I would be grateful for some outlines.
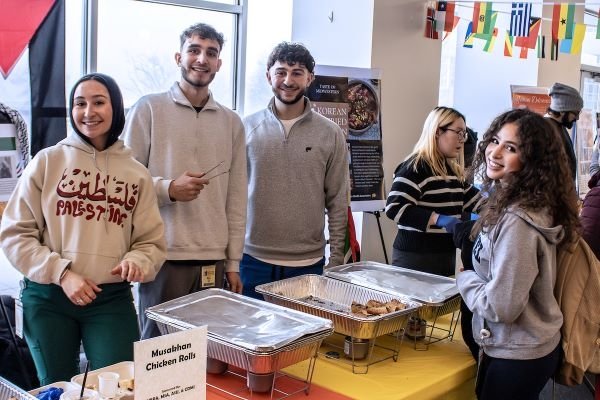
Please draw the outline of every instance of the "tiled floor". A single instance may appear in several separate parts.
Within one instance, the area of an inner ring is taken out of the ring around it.
[[[591,390],[587,387],[585,383],[574,387],[568,387],[556,384],[555,387],[554,397],[552,390],[552,382],[548,382],[548,383],[540,395],[540,400],[595,400]],[[592,385],[595,383],[594,377],[589,374],[587,375]]]

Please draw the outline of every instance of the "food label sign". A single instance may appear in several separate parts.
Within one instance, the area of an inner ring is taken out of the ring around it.
[[[542,87],[511,85],[511,90],[512,108],[527,108],[543,116],[547,111],[547,109],[550,105],[551,98],[548,94],[548,88]]]
[[[191,400],[206,399],[206,369],[207,347],[207,326],[182,331],[134,343],[135,385],[135,400]]]
[[[379,71],[370,69],[323,66],[317,66],[315,70],[315,78],[307,91],[307,95],[311,101],[313,110],[334,122],[342,128],[346,137],[348,153],[352,208],[353,211],[381,211],[385,206],[384,179],[382,153],[381,112],[381,81]]]

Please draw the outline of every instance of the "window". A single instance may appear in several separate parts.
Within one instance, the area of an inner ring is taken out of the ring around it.
[[[180,33],[189,26],[198,22],[203,22],[211,25],[225,36],[225,43],[221,53],[222,65],[210,87],[217,101],[231,108],[235,108],[235,95],[237,71],[238,23],[242,7],[224,6],[219,10],[200,8],[202,4],[208,2],[197,1],[199,8],[191,8],[187,6],[168,5],[151,2],[115,0],[104,0],[98,3],[96,66],[91,65],[92,69],[113,76],[119,84],[123,93],[126,108],[130,107],[142,96],[150,93],[166,91],[181,76],[173,55],[180,50]]]
[[[217,0],[211,1],[195,0],[145,1],[123,0],[69,0],[64,2],[66,15],[65,37],[66,53],[65,58],[66,96],[68,97],[73,84],[85,73],[91,71],[103,72],[114,77],[122,90],[126,107],[130,107],[143,95],[167,90],[173,82],[179,79],[180,74],[173,57],[179,49],[179,34],[188,26],[198,22],[208,23],[224,34],[225,44],[221,54],[223,64],[210,88],[219,102],[231,108],[236,108],[237,103],[241,101],[238,82],[242,82],[243,65],[240,48],[244,42],[246,5],[239,5],[240,0]],[[30,128],[31,113],[28,62],[28,51],[25,50],[7,79],[0,78],[1,101],[20,112]]]
[[[249,2],[248,8],[247,37],[245,49],[246,62],[244,106],[243,111],[246,116],[266,107],[272,95],[271,88],[266,79],[266,69],[267,59],[271,51],[279,42],[291,40],[292,30],[292,10],[293,4],[292,0],[259,0]]]
[[[582,65],[588,65],[596,67],[600,67],[600,40],[596,40],[596,30],[598,18],[598,12],[597,14],[598,7],[590,0],[586,0],[586,10],[584,16],[584,22],[586,26],[586,30],[582,48],[581,61]],[[588,9],[588,3],[590,4]]]

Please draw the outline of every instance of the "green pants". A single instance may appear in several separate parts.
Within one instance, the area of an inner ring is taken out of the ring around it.
[[[97,298],[90,304],[82,307],[71,303],[60,286],[53,284],[38,284],[25,279],[25,287],[22,291],[21,298],[23,305],[24,334],[33,358],[41,385],[45,385],[59,381],[69,381],[75,375],[79,374],[79,359],[80,343],[82,343],[91,369],[96,369],[119,362],[133,359],[133,342],[139,340],[139,331],[130,283],[101,284],[102,292],[97,293]]]

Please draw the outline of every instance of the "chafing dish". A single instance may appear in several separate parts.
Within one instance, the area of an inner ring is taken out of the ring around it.
[[[332,321],[219,289],[207,289],[146,309],[147,317],[156,321],[160,330],[164,334],[206,325],[208,329],[208,356],[228,363],[258,374],[270,373],[314,356],[322,340],[333,332]]]
[[[404,327],[406,320],[422,305],[401,295],[392,295],[327,277],[318,275],[303,275],[257,286],[256,291],[262,294],[267,301],[297,310],[332,320],[335,332],[350,336],[355,339],[372,339],[382,335],[394,332]],[[369,300],[376,300],[382,302],[387,302],[395,298],[405,304],[405,309],[382,315],[368,316],[360,316],[351,313],[350,308],[353,301],[364,304]]]
[[[37,400],[36,397],[30,394],[24,390],[18,387],[9,381],[0,376],[0,399],[34,400]]]
[[[460,307],[460,297],[455,279],[375,262],[365,261],[332,267],[325,270],[325,276],[338,280],[380,291],[397,296],[403,296],[423,304],[419,311],[419,317],[427,320],[457,311]]]

